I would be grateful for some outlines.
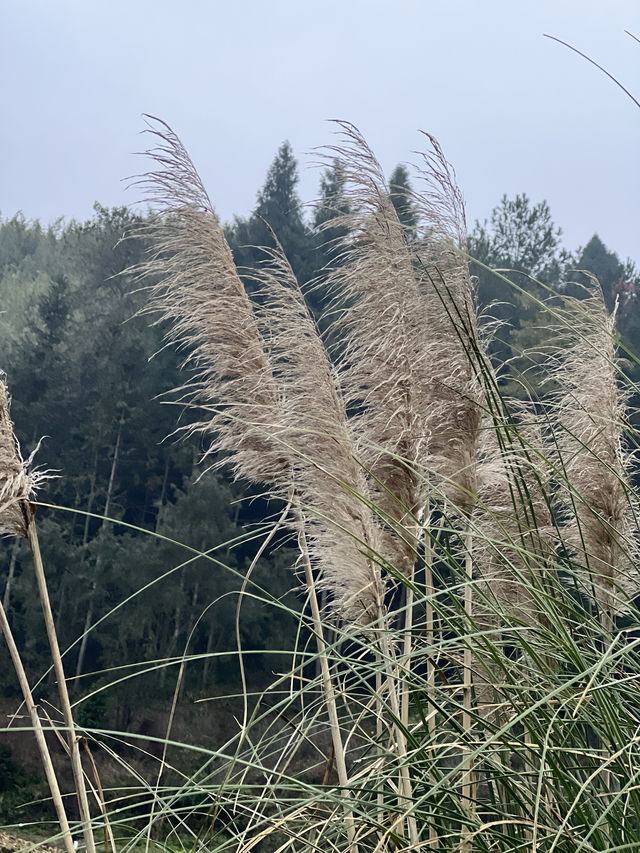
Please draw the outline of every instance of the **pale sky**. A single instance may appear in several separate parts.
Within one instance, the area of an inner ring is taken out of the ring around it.
[[[169,123],[185,143],[223,220],[249,213],[280,142],[289,138],[301,166],[300,196],[310,202],[317,194],[318,172],[310,168],[313,148],[334,141],[328,118],[346,119],[359,126],[388,173],[422,144],[418,129],[434,133],[455,169],[466,200],[469,221],[486,217],[503,194],[527,193],[534,201],[546,200],[570,250],[584,244],[596,230],[609,248],[640,261],[639,192],[640,109],[604,74],[568,49],[543,37],[547,32],[574,45],[607,69],[640,100],[640,44],[624,33],[625,28],[640,37],[640,0],[320,0],[180,0],[0,0],[0,66],[2,122],[0,136],[0,212],[6,218],[21,210],[28,219],[89,218],[94,200],[108,207],[137,201],[122,179],[145,170],[144,160],[133,153],[147,147],[142,113],[153,113]]]

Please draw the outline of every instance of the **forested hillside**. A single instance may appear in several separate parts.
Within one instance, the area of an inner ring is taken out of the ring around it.
[[[40,443],[36,460],[53,474],[39,499],[80,513],[40,510],[55,613],[65,645],[75,644],[67,665],[79,675],[105,669],[125,661],[158,660],[179,654],[203,608],[236,586],[229,574],[196,562],[161,579],[185,558],[181,549],[141,531],[150,530],[203,550],[236,540],[272,511],[260,499],[252,500],[222,474],[199,466],[203,447],[175,432],[179,396],[166,393],[184,384],[179,368],[183,355],[163,345],[163,329],[138,313],[146,298],[130,272],[144,257],[143,219],[124,208],[108,210],[96,204],[94,217],[85,223],[58,223],[48,228],[17,215],[0,224],[0,364],[7,373],[13,396],[12,412],[25,456]],[[594,236],[572,254],[562,248],[560,233],[545,202],[534,204],[523,195],[499,202],[488,222],[474,226],[469,245],[481,309],[508,323],[498,331],[494,347],[526,369],[523,351],[535,352],[546,331],[536,326],[539,301],[579,277],[573,270],[588,270],[600,279],[610,311],[618,298],[618,324],[624,344],[633,352],[640,352],[640,303],[636,297],[636,271]],[[283,144],[270,169],[252,215],[228,225],[227,234],[239,265],[249,268],[259,262],[257,246],[271,243],[265,220],[274,230],[301,281],[307,282],[332,259],[332,242],[338,235],[318,229],[332,212],[348,210],[339,167],[327,168],[320,181],[320,204],[307,217],[296,192],[297,165],[288,142]],[[39,614],[32,601],[33,590],[20,542],[5,544],[3,594],[34,670],[42,669]],[[210,610],[191,639],[192,652],[225,651],[231,634],[233,608],[226,604]],[[415,223],[407,171],[400,165],[390,177],[391,193],[400,218],[409,234]],[[247,647],[279,648],[285,626],[270,623],[257,609]],[[200,668],[192,688],[206,691],[218,680],[235,680],[235,669],[217,658]],[[291,586],[291,554],[278,549],[270,557],[281,592]],[[252,553],[252,545],[224,545],[224,561],[241,571]],[[327,297],[320,286],[309,290],[309,301],[318,317]],[[101,617],[147,584],[150,588],[93,629]],[[486,267],[519,270],[521,275],[506,273],[517,288],[487,271]],[[12,690],[12,670],[2,667],[3,690]],[[192,419],[187,406],[178,414],[183,427]],[[104,520],[102,515],[127,523],[123,527]],[[275,573],[264,568],[271,584]],[[77,639],[91,629],[85,643]]]
[[[0,223],[0,360],[13,395],[12,413],[25,457],[37,447],[36,462],[52,474],[40,493],[38,515],[53,606],[69,674],[83,677],[72,685],[75,697],[141,668],[139,664],[178,660],[184,652],[204,656],[197,666],[187,667],[184,688],[189,697],[204,697],[239,680],[235,650],[235,594],[255,551],[254,533],[280,509],[215,469],[198,438],[181,435],[196,415],[174,390],[186,382],[179,365],[188,354],[164,345],[163,328],[139,311],[145,304],[144,285],[130,271],[145,259],[144,215],[96,206],[94,218],[84,223],[62,221],[48,228],[17,215]],[[522,195],[500,201],[488,221],[472,228],[469,245],[479,304],[487,318],[504,320],[491,345],[496,358],[512,367],[500,380],[517,386],[545,344],[547,322],[539,304],[559,292],[574,291],[582,269],[599,277],[609,310],[616,308],[622,342],[631,351],[640,353],[640,303],[636,295],[637,272],[596,236],[585,235],[585,246],[566,250],[546,202],[535,203]],[[322,227],[333,213],[350,210],[340,165],[331,163],[320,178],[320,205],[306,212],[296,192],[297,164],[287,142],[279,150],[258,195],[254,214],[227,225],[226,233],[239,265],[248,273],[260,256],[252,246],[271,243],[273,228],[301,282],[308,283],[328,264],[341,262],[332,247],[339,233]],[[4,542],[0,590],[29,672],[40,675],[48,669],[48,657],[27,549],[21,541]],[[245,650],[274,649],[274,656],[246,656],[249,675],[257,684],[280,665],[275,651],[291,648],[297,623],[276,616],[255,597],[245,598],[241,637]],[[171,668],[159,667],[81,705],[78,718],[109,717],[126,727],[129,710],[141,698],[166,701],[175,687]],[[295,586],[295,554],[286,540],[276,541],[254,572],[253,581],[279,597]],[[390,177],[391,198],[410,242],[416,222],[407,170],[399,166]],[[329,296],[319,283],[307,290],[310,307],[324,329]],[[0,687],[6,697],[18,697],[17,684],[1,649]],[[222,565],[195,558],[173,540],[213,555]],[[494,266],[504,270],[513,285],[489,272]],[[297,607],[302,596],[292,594],[289,603]]]

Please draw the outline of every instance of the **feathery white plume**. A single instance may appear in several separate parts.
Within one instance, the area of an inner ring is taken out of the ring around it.
[[[10,401],[4,374],[0,375],[0,534],[27,537],[27,529],[32,516],[30,500],[39,481],[44,476],[29,470],[29,461],[25,462],[22,458],[10,416]]]
[[[256,276],[261,285],[263,305],[260,315],[265,331],[267,350],[281,401],[282,440],[290,452],[292,482],[308,525],[307,536],[313,561],[321,570],[321,584],[331,592],[333,604],[346,619],[366,623],[379,619],[383,598],[382,583],[376,557],[379,550],[379,532],[374,523],[363,470],[354,454],[353,433],[347,421],[344,403],[336,386],[333,370],[294,273],[278,244],[274,250],[265,249],[266,259]]]
[[[419,216],[419,238],[412,246],[415,257],[415,265],[421,276],[421,288],[428,318],[428,351],[425,357],[429,370],[428,393],[425,403],[429,410],[429,466],[436,474],[442,490],[449,500],[467,516],[471,513],[477,491],[477,473],[476,468],[481,422],[486,407],[484,402],[483,373],[491,373],[478,332],[474,293],[466,252],[466,223],[463,200],[452,169],[434,137],[426,134],[431,146],[430,152],[424,154],[419,172],[423,188],[415,193],[414,204]]]
[[[600,605],[608,621],[624,606],[626,598],[638,591],[637,556],[637,518],[630,478],[632,459],[622,446],[626,419],[626,397],[618,383],[615,349],[615,314],[608,315],[599,284],[592,278],[589,296],[583,300],[567,300],[567,328],[571,334],[569,345],[557,353],[551,377],[558,385],[551,414],[558,454],[561,480],[561,493],[568,519],[565,537],[589,572]]]
[[[346,231],[336,268],[329,274],[329,284],[342,311],[338,325],[346,342],[341,356],[339,377],[358,437],[357,454],[370,475],[373,499],[382,516],[399,535],[394,544],[387,540],[390,561],[402,569],[415,558],[409,542],[401,541],[428,500],[428,480],[424,468],[429,437],[429,377],[427,337],[430,331],[425,302],[420,292],[413,267],[413,259],[378,161],[357,129],[345,122],[339,122],[343,138],[341,145],[327,147],[328,156],[340,162],[350,211],[328,221],[325,226]]]
[[[221,225],[197,172],[181,142],[167,125],[154,118],[160,128],[149,131],[159,140],[159,146],[148,152],[158,167],[139,181],[156,213],[145,233],[152,239],[151,255],[139,270],[140,276],[158,280],[151,287],[150,311],[171,322],[167,337],[190,350],[186,361],[195,371],[195,378],[188,388],[189,397],[211,412],[210,417],[193,427],[213,437],[210,454],[224,453],[220,464],[229,463],[236,475],[256,482],[283,485],[288,466],[270,435],[278,426],[279,419],[277,394],[267,357],[264,352],[252,306],[236,268]]]

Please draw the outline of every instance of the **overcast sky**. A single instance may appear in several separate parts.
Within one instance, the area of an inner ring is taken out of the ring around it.
[[[542,36],[546,32],[571,43],[600,63],[640,100],[640,45],[623,32],[626,28],[640,37],[640,0],[233,0],[101,0],[0,0],[0,73],[2,96],[0,211],[5,218],[17,212],[49,222],[59,217],[89,218],[94,200],[108,206],[136,202],[135,192],[125,192],[123,178],[144,170],[144,162],[133,153],[146,147],[142,113],[151,113],[169,122],[189,149],[222,219],[249,212],[280,142],[289,139],[301,164],[300,196],[308,202],[317,194],[318,173],[309,167],[312,148],[332,142],[331,118],[349,119],[362,130],[387,172],[421,146],[419,128],[435,134],[455,168],[466,200],[469,220],[486,217],[503,194],[527,193],[534,201],[548,199],[556,223],[563,228],[566,248],[576,248],[597,231],[609,247],[638,261],[640,110],[609,78],[570,50]]]

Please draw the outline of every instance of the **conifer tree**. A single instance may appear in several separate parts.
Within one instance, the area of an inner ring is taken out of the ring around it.
[[[264,185],[258,194],[256,207],[248,219],[237,218],[228,233],[229,241],[234,253],[234,257],[239,267],[254,267],[259,263],[260,255],[253,247],[274,244],[271,233],[265,222],[269,224],[286,253],[298,278],[302,282],[309,280],[315,272],[313,260],[313,237],[303,218],[301,202],[297,193],[298,176],[298,166],[289,141],[284,141],[268,171]]]
[[[409,172],[405,166],[398,164],[389,178],[389,185],[390,197],[396,211],[398,218],[404,229],[406,238],[410,239],[414,236],[418,220],[418,216],[415,205],[412,199],[412,191],[409,180]]]

